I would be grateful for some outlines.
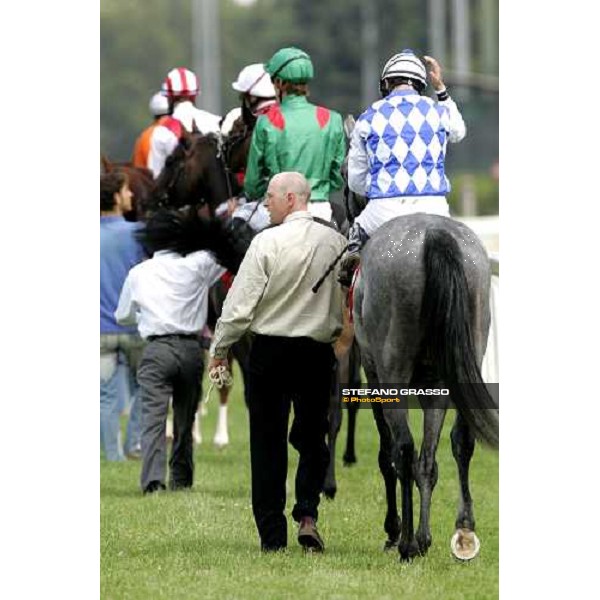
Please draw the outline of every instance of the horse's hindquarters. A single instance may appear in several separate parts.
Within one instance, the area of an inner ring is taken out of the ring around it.
[[[427,238],[438,232],[452,240],[452,249],[446,248],[441,251],[455,253],[455,264],[460,265],[466,280],[465,289],[469,312],[467,318],[477,344],[477,354],[482,345],[481,358],[485,349],[489,319],[489,293],[490,271],[487,253],[476,235],[462,223],[440,216],[419,213],[394,219],[383,225],[368,242],[363,250],[359,280],[355,292],[355,307],[356,334],[363,351],[376,362],[378,378],[383,382],[408,384],[418,361],[422,356],[425,333],[422,310],[428,276],[425,263],[425,247]],[[434,270],[439,268],[434,260]],[[434,279],[441,274],[436,271]]]

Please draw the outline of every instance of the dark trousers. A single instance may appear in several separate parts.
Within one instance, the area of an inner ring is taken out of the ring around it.
[[[296,502],[291,516],[298,522],[304,515],[318,519],[318,503],[329,461],[326,439],[328,428],[328,410],[333,368],[335,360],[331,344],[320,343],[308,338],[292,338],[257,335],[253,341],[250,357],[248,402],[249,406],[253,512],[263,548],[274,549],[287,546],[287,523],[285,515],[287,465],[287,441],[290,406],[294,405],[294,418],[290,434],[290,442],[300,455],[295,484]]]
[[[142,456],[141,486],[144,491],[152,480],[164,484],[166,479],[166,423],[169,406],[169,400],[172,396],[173,415],[173,443],[169,465],[170,469],[169,488],[174,489],[192,486],[194,469],[192,428],[201,392],[201,383],[203,370],[202,351],[199,339],[186,338],[175,336],[163,336],[148,342],[144,350],[137,374],[139,386],[142,411],[142,434],[141,438]]]

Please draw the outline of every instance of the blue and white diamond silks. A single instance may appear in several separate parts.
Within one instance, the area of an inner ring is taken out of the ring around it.
[[[368,199],[408,196],[445,196],[451,189],[444,170],[444,163],[449,131],[449,113],[447,107],[407,90],[393,93],[369,107],[358,119],[357,126],[364,141],[369,161],[369,173],[366,179]]]

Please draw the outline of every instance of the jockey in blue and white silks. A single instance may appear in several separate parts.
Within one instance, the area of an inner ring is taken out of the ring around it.
[[[360,115],[352,134],[348,159],[348,185],[350,190],[367,198],[367,205],[354,222],[349,235],[349,253],[342,263],[342,282],[347,283],[358,262],[359,251],[369,237],[384,223],[398,216],[419,212],[450,216],[446,195],[450,190],[450,184],[445,172],[446,143],[462,141],[466,133],[464,121],[454,101],[450,97],[442,81],[440,65],[433,58],[423,57],[430,68],[429,76],[437,96],[437,101],[421,95],[426,87],[426,70],[422,62],[408,49],[390,59],[386,64],[381,75],[380,88],[383,98],[375,102]]]

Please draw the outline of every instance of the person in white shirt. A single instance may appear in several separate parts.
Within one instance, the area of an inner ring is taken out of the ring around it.
[[[316,528],[319,501],[329,460],[325,439],[328,427],[328,408],[335,361],[332,344],[342,331],[342,292],[333,269],[316,294],[311,290],[346,246],[346,239],[332,228],[315,221],[307,208],[311,188],[305,177],[298,172],[282,172],[272,178],[267,189],[266,204],[273,227],[258,233],[252,241],[225,301],[210,350],[210,368],[227,365],[228,348],[248,330],[254,333],[249,363],[248,397],[253,511],[263,551],[276,551],[287,546],[287,527],[285,513],[286,495],[288,422],[291,402],[294,406],[294,419],[289,440],[299,453],[299,462],[296,478],[296,502],[291,515],[299,523],[298,540],[303,547],[322,552],[324,544]]]
[[[221,117],[206,111],[198,109],[194,105],[195,100],[200,91],[199,80],[193,72],[185,68],[175,68],[169,72],[161,88],[161,93],[168,98],[171,109],[171,116],[164,118],[153,131],[150,143],[150,149],[148,159],[148,166],[156,179],[164,167],[167,158],[177,146],[182,134],[182,128],[190,132],[196,129],[203,134],[220,132]]]
[[[153,228],[162,225],[151,217],[142,233],[142,239],[148,250],[154,251],[153,257],[131,269],[124,283],[115,315],[119,324],[137,324],[140,335],[147,341],[137,372],[142,408],[142,459],[141,488],[144,493],[152,493],[166,488],[166,421],[171,396],[174,415],[174,438],[169,464],[169,486],[172,490],[192,487],[194,470],[192,429],[201,391],[203,367],[200,334],[206,322],[208,306],[208,289],[226,272],[207,251],[199,250],[185,255],[161,248],[160,244],[151,247]]]

